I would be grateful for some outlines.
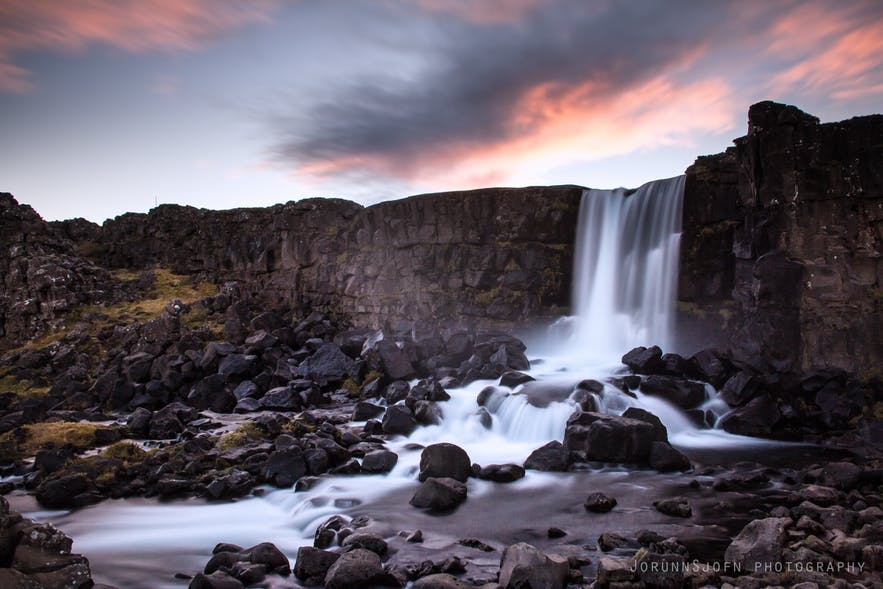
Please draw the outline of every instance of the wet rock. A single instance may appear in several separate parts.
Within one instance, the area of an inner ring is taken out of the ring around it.
[[[307,546],[303,546],[298,549],[294,570],[294,575],[306,585],[310,586],[323,584],[328,571],[333,564],[341,557],[339,553],[327,551]]]
[[[706,349],[696,353],[687,360],[687,371],[693,376],[711,384],[717,389],[720,389],[726,382],[728,375],[727,369],[716,351]]]
[[[466,500],[467,494],[466,484],[452,478],[429,478],[424,480],[409,503],[415,507],[427,509],[431,512],[445,512],[453,509]]]
[[[656,501],[652,504],[658,511],[664,514],[677,517],[686,518],[692,516],[692,509],[688,501],[682,497],[675,497]]]
[[[417,422],[410,409],[404,405],[397,404],[388,407],[384,415],[382,423],[383,432],[389,435],[410,435],[417,426]]]
[[[413,409],[415,418],[420,425],[436,425],[442,423],[442,412],[437,403],[425,400],[420,400],[415,403]]]
[[[566,585],[570,567],[566,558],[559,555],[547,555],[527,543],[519,543],[507,547],[502,556],[500,568],[499,583],[504,589],[516,589],[527,587],[534,589],[563,589]]]
[[[725,555],[725,561],[741,564],[746,570],[757,570],[757,565],[762,566],[766,563],[779,563],[782,558],[782,552],[787,536],[786,528],[792,521],[787,518],[767,518],[752,521],[740,532],[726,550]]]
[[[610,532],[605,532],[600,535],[598,539],[598,546],[603,552],[608,552],[627,545],[629,543],[627,539],[621,535]]]
[[[740,371],[730,378],[725,384],[721,391],[719,397],[732,406],[739,406],[743,405],[752,399],[758,391],[758,381],[749,371]]]
[[[651,424],[654,428],[654,440],[661,442],[668,442],[667,429],[658,417],[649,411],[636,407],[629,407],[623,412],[622,417],[639,420]]]
[[[443,573],[438,573],[425,576],[418,579],[412,584],[413,589],[469,589],[474,586],[460,580],[452,575]]]
[[[302,363],[298,368],[298,373],[302,376],[312,380],[321,386],[325,386],[331,383],[338,383],[355,374],[355,365],[353,360],[348,356],[336,345],[332,343],[324,343],[317,349],[315,353]]]
[[[751,436],[767,436],[771,434],[781,415],[775,401],[769,395],[761,395],[753,399],[744,406],[734,409],[720,418],[719,426],[729,433]]]
[[[652,374],[662,368],[662,350],[657,346],[653,346],[648,348],[642,346],[633,349],[624,355],[620,361],[638,374]]]
[[[49,479],[42,483],[37,489],[35,495],[38,502],[43,506],[49,508],[62,508],[75,506],[77,496],[88,491],[90,487],[88,479],[84,474],[72,474],[62,477]]]
[[[684,555],[671,553],[659,553],[651,551],[642,553],[636,560],[634,566],[636,570],[638,580],[646,587],[656,589],[681,589],[684,585],[684,567],[686,560]]]
[[[201,573],[195,575],[188,586],[188,589],[244,589],[242,582],[225,572],[217,571],[208,575]]]
[[[477,398],[477,403],[480,407],[484,407],[491,413],[495,413],[503,402],[510,394],[495,386],[488,386],[481,390]]]
[[[451,478],[464,483],[471,475],[471,462],[468,455],[462,448],[450,443],[441,443],[428,446],[421,452],[419,480],[424,481],[430,478]]]
[[[535,450],[529,455],[524,464],[524,468],[534,470],[549,472],[564,472],[568,470],[569,466],[569,452],[559,441],[552,441]]]
[[[573,415],[568,421],[565,433],[564,445],[567,450],[581,459],[611,462],[643,463],[647,461],[656,433],[654,426],[646,422],[619,416],[588,412],[581,412]]]
[[[627,587],[626,583],[629,583],[633,577],[631,563],[629,559],[602,556],[599,560],[596,579],[597,584],[601,587],[610,587],[619,584],[618,586]]]
[[[500,379],[499,385],[503,387],[514,388],[521,384],[534,380],[534,378],[519,371],[511,370],[503,373]]]
[[[513,482],[525,476],[525,470],[520,466],[513,464],[503,464],[501,465],[489,465],[480,469],[477,476],[479,479],[488,480],[499,483],[506,483]]]
[[[363,471],[371,473],[382,473],[391,471],[395,466],[398,460],[398,455],[393,452],[386,450],[379,450],[368,453],[364,456],[361,467]]]
[[[366,421],[382,414],[385,410],[383,407],[363,401],[359,401],[356,405],[353,412],[352,421]]]
[[[269,457],[263,469],[263,475],[266,480],[275,486],[285,488],[290,487],[300,478],[308,474],[308,469],[301,448],[293,447],[288,449],[273,452]]]
[[[379,556],[383,556],[387,553],[388,547],[387,543],[383,538],[376,534],[365,532],[356,532],[346,537],[340,545],[345,548],[361,548],[373,552]]]
[[[275,545],[269,542],[263,542],[252,547],[243,552],[248,556],[249,563],[264,565],[273,573],[285,576],[289,575],[291,571],[288,559]]]
[[[841,490],[847,491],[858,486],[861,477],[862,469],[857,465],[847,462],[834,462],[827,464],[823,467],[821,481],[825,484]]]
[[[380,558],[377,554],[363,549],[355,549],[341,555],[329,568],[324,580],[324,584],[327,589],[359,589],[371,587],[377,582],[384,573]]]
[[[652,375],[643,380],[640,389],[645,394],[662,398],[682,409],[686,410],[694,408],[704,402],[706,398],[705,388],[702,384],[674,377],[659,375]]]
[[[584,508],[588,511],[596,513],[605,513],[611,511],[617,504],[616,499],[603,493],[597,492],[589,495],[584,504]]]
[[[689,458],[666,442],[653,441],[649,457],[649,463],[652,468],[661,472],[687,471],[691,469],[692,465]]]

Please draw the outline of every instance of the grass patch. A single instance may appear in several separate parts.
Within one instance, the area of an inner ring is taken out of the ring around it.
[[[217,442],[216,447],[223,450],[239,447],[248,443],[262,439],[264,433],[262,429],[253,422],[249,421],[241,424],[234,430],[222,435]]]
[[[102,453],[102,457],[122,460],[125,463],[137,462],[142,460],[150,454],[137,444],[125,441],[121,441],[113,444],[105,449]]]
[[[80,450],[95,446],[95,431],[104,426],[83,422],[44,422],[21,426],[21,436],[12,436],[13,432],[9,432],[0,439],[13,440],[17,454],[21,456],[32,456],[39,450],[53,447],[57,448],[69,444]]]
[[[37,386],[27,380],[20,380],[11,375],[5,375],[0,380],[0,393],[6,393],[10,392],[21,398],[43,396],[49,393],[49,387],[45,387]]]

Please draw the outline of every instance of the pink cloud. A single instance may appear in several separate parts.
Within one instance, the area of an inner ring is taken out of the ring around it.
[[[90,46],[104,44],[132,52],[140,52],[196,49],[217,36],[246,24],[266,19],[276,0],[260,0],[253,2],[221,2],[210,0],[86,0],[75,2],[46,2],[30,0],[4,0],[0,5],[0,92],[26,92],[33,88],[28,71],[15,64],[16,57],[30,51],[75,52],[84,50]]]

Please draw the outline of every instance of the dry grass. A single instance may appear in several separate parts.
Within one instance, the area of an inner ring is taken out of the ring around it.
[[[241,424],[234,430],[222,435],[218,441],[216,447],[223,450],[229,449],[241,446],[253,441],[261,440],[264,432],[254,423],[249,421]]]
[[[102,457],[122,460],[126,463],[138,462],[147,456],[149,453],[138,445],[134,443],[125,441],[121,441],[108,446],[101,454]]]
[[[49,387],[42,387],[33,385],[29,380],[20,380],[11,375],[7,375],[0,378],[0,393],[10,392],[19,397],[34,397],[47,395],[49,391]]]
[[[95,431],[103,426],[85,422],[42,422],[23,426],[24,436],[16,445],[18,453],[22,456],[33,456],[37,451],[51,446],[60,447],[66,444],[70,444],[78,449],[85,449],[95,445]],[[4,437],[11,436],[8,432]]]

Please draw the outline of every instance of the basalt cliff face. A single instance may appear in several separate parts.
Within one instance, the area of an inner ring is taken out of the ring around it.
[[[418,320],[453,327],[511,327],[549,319],[567,312],[574,234],[582,188],[574,186],[501,188],[418,196],[367,207],[339,199],[310,199],[267,208],[212,211],[165,204],[146,214],[126,214],[99,226],[78,220],[47,224],[37,217],[33,224],[10,231],[19,241],[49,240],[73,258],[81,254],[87,278],[93,269],[146,269],[157,265],[218,282],[237,281],[257,299],[271,306],[288,305],[324,312],[357,326],[380,327]],[[33,321],[33,329],[22,329],[15,301],[26,298],[27,291],[7,290],[8,301],[0,301],[0,325],[6,323],[6,339],[19,342],[47,329],[69,307],[54,302],[65,298],[34,284],[41,297],[30,297],[43,321]],[[8,194],[10,219],[31,207],[18,207]]]
[[[700,158],[687,170],[679,291],[679,307],[682,332],[695,343],[714,343],[731,350],[735,358],[760,367],[782,371],[830,367],[871,375],[878,374],[883,360],[883,317],[881,313],[883,268],[883,116],[875,115],[826,124],[794,107],[764,101],[750,107],[749,132],[724,153]]]
[[[8,195],[2,195],[0,342],[10,346],[51,330],[77,305],[111,301],[127,295],[108,270],[159,267],[220,282],[236,281],[255,299],[273,307],[286,306],[322,311],[354,326],[397,328],[418,321],[453,327],[522,327],[568,313],[574,240],[582,187],[572,186],[487,189],[418,196],[367,207],[339,199],[310,199],[267,208],[214,211],[165,204],[146,214],[126,214],[99,226],[82,220],[48,223]],[[883,256],[883,116],[873,115],[827,125],[791,106],[767,102],[750,107],[748,133],[723,154],[701,157],[687,170],[679,287],[679,326],[685,353],[711,343],[732,351],[735,359],[769,370],[787,371],[831,366],[869,375],[878,372],[883,355],[881,315]]]

